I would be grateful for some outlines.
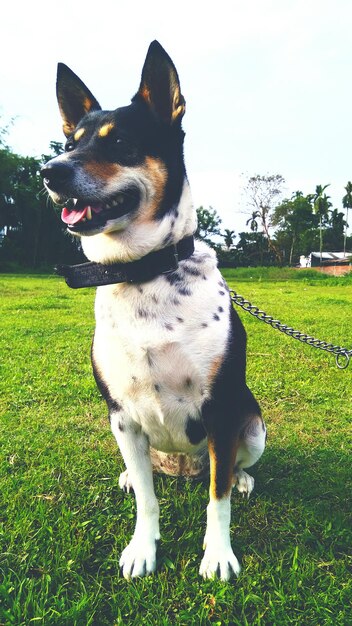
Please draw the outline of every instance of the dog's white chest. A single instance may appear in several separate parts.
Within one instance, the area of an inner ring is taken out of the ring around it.
[[[112,397],[120,403],[128,419],[141,426],[154,448],[167,452],[175,451],[186,452],[195,449],[186,433],[188,420],[199,421],[202,404],[208,396],[212,380],[212,373],[225,349],[229,327],[227,298],[217,272],[207,277],[207,296],[204,295],[204,287],[197,273],[185,282],[177,281],[173,283],[164,276],[142,286],[122,285],[98,289],[96,301],[96,330],[94,342],[94,359]],[[211,297],[211,306],[205,299]],[[209,288],[213,283],[213,287],[209,297]]]

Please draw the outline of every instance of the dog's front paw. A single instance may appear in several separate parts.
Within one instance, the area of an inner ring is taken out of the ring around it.
[[[219,576],[221,580],[227,581],[234,574],[237,576],[240,572],[240,566],[238,560],[233,552],[230,544],[227,546],[220,546],[216,544],[207,543],[205,538],[205,552],[200,567],[199,573],[206,579],[213,578]]]
[[[156,565],[156,539],[147,539],[146,537],[138,536],[133,536],[132,540],[123,551],[119,562],[123,575],[126,579],[148,575],[155,571]]]

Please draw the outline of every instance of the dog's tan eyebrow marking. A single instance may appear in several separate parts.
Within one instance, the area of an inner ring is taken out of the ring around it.
[[[74,135],[74,140],[77,141],[81,138],[86,131],[85,132],[85,128],[81,128],[77,130]]]
[[[107,123],[100,127],[98,134],[101,137],[106,137],[111,131],[114,127],[114,124],[110,122],[111,123]]]

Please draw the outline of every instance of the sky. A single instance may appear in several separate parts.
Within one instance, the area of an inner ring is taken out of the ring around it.
[[[284,197],[290,197],[295,190],[313,194],[317,184],[330,184],[327,190],[335,207],[341,209],[341,201],[347,181],[352,180],[352,0],[219,0],[210,2],[194,0],[163,1],[77,0],[43,1],[3,0],[1,11],[0,60],[0,125],[14,119],[7,141],[15,152],[32,157],[47,153],[50,140],[63,141],[55,93],[56,66],[59,61],[66,63],[87,85],[105,110],[127,105],[138,88],[144,59],[150,42],[156,38],[167,51],[176,65],[187,107],[183,125],[186,132],[185,160],[195,206],[214,207],[223,219],[222,227],[240,232],[249,216],[244,188],[249,176],[279,174],[285,178]]]

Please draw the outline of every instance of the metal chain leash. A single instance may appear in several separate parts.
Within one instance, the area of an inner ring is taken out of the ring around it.
[[[352,355],[352,351],[325,341],[320,340],[294,329],[262,311],[257,306],[253,305],[247,300],[238,294],[234,290],[230,290],[230,295],[232,302],[258,319],[273,327],[275,329],[295,339],[313,347],[335,354],[336,366],[340,369],[346,369],[348,366]]]

